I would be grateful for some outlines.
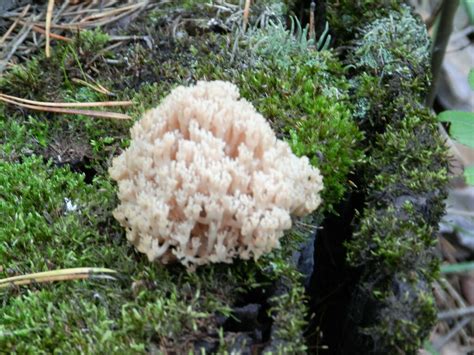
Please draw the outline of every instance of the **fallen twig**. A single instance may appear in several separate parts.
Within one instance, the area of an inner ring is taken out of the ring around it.
[[[314,41],[312,42],[315,43],[316,43],[316,38],[315,27],[316,29],[315,22],[315,15],[316,5],[314,1],[312,1],[310,5],[310,12],[309,31],[309,39]]]
[[[21,31],[20,31],[12,42],[10,50],[5,54],[1,52],[0,61],[0,73],[2,73],[6,65],[17,49],[26,38],[30,32],[33,26],[34,25],[30,24],[28,25],[24,25]]]

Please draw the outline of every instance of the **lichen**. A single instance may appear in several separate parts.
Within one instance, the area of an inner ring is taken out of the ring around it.
[[[430,42],[427,31],[420,18],[416,18],[411,9],[407,6],[401,6],[399,12],[390,11],[387,16],[380,18],[370,23],[362,29],[362,36],[355,41],[356,47],[354,52],[352,61],[357,68],[361,68],[366,72],[378,76],[381,80],[385,76],[391,76],[396,75],[406,80],[410,80],[428,72],[430,56]]]

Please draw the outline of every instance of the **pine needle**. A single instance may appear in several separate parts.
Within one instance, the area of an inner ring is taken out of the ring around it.
[[[37,101],[20,98],[13,96],[0,93],[0,98],[5,97],[5,98],[24,103],[41,106],[50,107],[60,107],[64,108],[71,107],[96,107],[119,106],[129,106],[134,103],[131,101],[115,101],[93,102],[83,102],[85,103],[75,102],[60,103],[58,102],[47,102]]]
[[[130,116],[121,113],[100,111],[88,110],[70,109],[66,107],[101,107],[122,105],[121,106],[132,104],[130,101],[104,102],[78,103],[51,103],[35,101],[18,98],[8,95],[0,94],[0,100],[17,106],[39,111],[67,114],[82,115],[94,117],[117,119],[123,120],[130,119]]]
[[[103,268],[84,267],[82,268],[73,268],[50,271],[36,273],[0,279],[0,289],[15,286],[28,285],[34,283],[47,283],[57,281],[65,281],[85,279],[89,279],[94,277],[99,278],[105,278],[113,280],[117,280],[112,274],[117,274],[117,271],[111,269]]]

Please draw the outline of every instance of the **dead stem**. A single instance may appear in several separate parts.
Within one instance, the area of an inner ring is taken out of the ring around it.
[[[50,36],[51,22],[53,13],[54,5],[54,0],[49,0],[47,10],[45,28],[46,41],[45,50],[45,54],[48,59],[51,55],[50,50]]]
[[[248,23],[250,8],[251,4],[251,0],[246,0],[243,14],[243,31],[245,31],[247,27]]]

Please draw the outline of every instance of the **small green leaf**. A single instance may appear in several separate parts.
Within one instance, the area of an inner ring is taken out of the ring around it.
[[[442,122],[451,122],[450,133],[451,137],[461,143],[470,147],[474,148],[474,113],[459,111],[450,110],[442,112],[438,115],[438,119]]]
[[[466,180],[466,183],[469,185],[474,186],[474,166],[468,166],[470,167],[466,167],[464,171],[464,175]]]
[[[468,75],[468,79],[469,85],[472,90],[474,90],[474,68],[472,68],[469,73]]]
[[[469,19],[470,24],[473,25],[474,23],[474,1],[470,0],[463,0],[462,2],[464,6]]]
[[[427,339],[424,343],[424,349],[428,354],[433,355],[439,355],[439,353],[435,348],[433,344],[428,340]]]

